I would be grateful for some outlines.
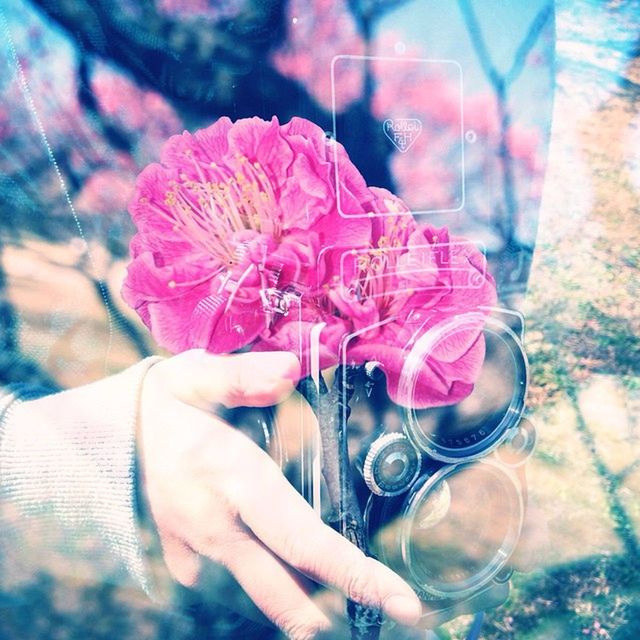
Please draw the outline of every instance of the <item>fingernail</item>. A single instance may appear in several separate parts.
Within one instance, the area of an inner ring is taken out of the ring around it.
[[[411,597],[403,595],[393,595],[386,599],[383,604],[383,612],[388,616],[400,623],[407,626],[412,626],[416,624],[421,616],[422,612],[422,608],[420,602],[417,597]]]

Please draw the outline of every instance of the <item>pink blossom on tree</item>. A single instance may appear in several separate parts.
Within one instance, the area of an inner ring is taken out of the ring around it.
[[[121,213],[125,210],[134,190],[135,174],[109,169],[98,169],[84,183],[74,202],[76,208],[80,213],[93,214],[99,214],[107,216]]]
[[[332,111],[331,62],[337,54],[360,56],[365,54],[365,42],[359,32],[355,21],[349,9],[347,0],[290,0],[287,6],[287,40],[275,53],[272,59],[275,68],[282,74],[301,83],[318,104],[326,110]],[[343,61],[337,68],[335,80],[335,110],[341,113],[362,96],[364,80],[362,63],[358,61]]]
[[[243,8],[247,4],[246,0],[157,0],[157,7],[160,12],[172,17],[181,18],[197,17],[212,20],[218,20],[226,18],[230,18],[238,14]]]
[[[411,118],[420,121],[421,131],[407,153],[394,149],[388,162],[399,195],[414,211],[455,209],[462,205],[462,156],[464,152],[464,178],[467,186],[464,207],[468,215],[484,224],[486,228],[492,228],[492,219],[502,220],[512,215],[515,232],[526,242],[532,242],[534,230],[527,228],[527,208],[537,206],[544,175],[543,151],[544,143],[538,128],[520,123],[511,124],[506,133],[505,156],[502,151],[501,117],[496,97],[491,93],[481,93],[465,97],[462,109],[460,88],[454,77],[449,77],[435,66],[429,71],[428,62],[412,62],[398,58],[390,62],[381,58],[373,61],[374,89],[372,100],[372,112],[381,122],[387,118]],[[505,181],[506,161],[512,176],[511,189],[518,209],[511,215],[505,202]],[[407,56],[422,59],[419,50],[411,50]]]
[[[174,134],[181,129],[181,120],[168,102],[157,92],[140,88],[125,75],[102,63],[98,63],[91,79],[91,86],[100,111],[107,119],[123,129],[137,146],[138,155],[142,156],[143,163],[156,155],[161,145],[167,137]]]

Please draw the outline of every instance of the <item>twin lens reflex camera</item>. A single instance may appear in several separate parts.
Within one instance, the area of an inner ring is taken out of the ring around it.
[[[411,583],[423,603],[422,627],[433,628],[454,617],[496,606],[506,599],[523,526],[527,500],[524,465],[535,445],[535,429],[523,415],[528,383],[528,363],[523,347],[524,322],[520,313],[504,308],[471,309],[415,332],[405,346],[398,394],[403,403],[394,403],[389,397],[384,369],[373,361],[361,367],[345,400],[351,410],[347,425],[350,466],[371,553]],[[291,482],[321,516],[327,514],[327,490],[323,479],[318,421],[305,400],[299,395],[270,410],[237,409],[232,421],[243,426],[277,461]],[[485,357],[471,393],[455,404],[419,409],[410,401],[417,391],[420,367],[439,347],[480,326],[484,337]],[[265,292],[263,303],[270,313],[297,315],[304,293],[274,289]],[[313,379],[330,382],[333,371],[320,371],[318,357],[324,327],[320,324],[311,331],[309,348],[305,353]],[[346,336],[340,347],[346,360],[352,336]],[[456,278],[472,289],[478,279]]]

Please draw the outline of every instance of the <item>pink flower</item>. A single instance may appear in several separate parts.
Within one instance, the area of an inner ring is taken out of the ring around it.
[[[197,17],[215,21],[233,17],[240,13],[244,7],[245,3],[243,0],[158,0],[157,6],[159,11],[167,15],[178,18],[186,18]]]
[[[107,169],[100,169],[88,177],[83,185],[82,189],[75,199],[75,205],[79,212],[93,214],[111,215],[120,213],[126,209],[129,200],[133,192],[134,182],[134,176],[124,172]]]
[[[12,131],[12,125],[10,117],[9,110],[3,107],[0,107],[0,141],[1,141],[8,137]]]
[[[160,164],[150,164],[138,177],[135,195],[129,209],[138,230],[131,244],[132,259],[123,288],[123,298],[137,311],[160,345],[175,352],[198,346],[214,352],[229,352],[249,344],[269,328],[278,314],[265,311],[265,292],[290,289],[313,296],[321,284],[315,272],[322,246],[362,246],[369,240],[371,225],[367,218],[342,220],[337,217],[334,152],[320,128],[298,117],[282,126],[275,117],[268,123],[256,117],[232,123],[226,116],[204,130],[174,136],[164,145]],[[361,175],[351,163],[342,147],[337,148],[342,197],[348,197],[350,208],[364,213],[370,205],[371,195]]]
[[[91,79],[91,86],[101,112],[107,119],[126,131],[131,141],[136,144],[136,159],[156,157],[161,144],[171,135],[182,128],[180,119],[169,103],[159,94],[153,91],[141,89],[124,74],[103,63],[98,63]]]
[[[300,357],[301,377],[310,375],[313,368],[312,356],[313,352],[314,331],[320,324],[324,325],[318,335],[318,364],[320,371],[338,365],[341,344],[352,329],[350,319],[341,317],[335,313],[335,309],[327,307],[319,296],[316,300],[302,299],[299,305],[292,307],[286,317],[281,318],[271,327],[264,331],[252,347],[253,351],[291,351]]]
[[[151,164],[139,175],[130,212],[139,230],[131,244],[132,259],[123,289],[123,297],[137,311],[160,345],[174,352],[200,346],[214,352],[230,352],[251,344],[254,350],[288,349],[301,357],[302,375],[309,374],[312,335],[320,324],[319,364],[321,369],[343,362],[353,366],[376,360],[385,373],[391,400],[402,402],[399,386],[407,354],[418,337],[459,315],[495,303],[495,288],[481,253],[467,241],[449,238],[447,229],[419,228],[403,202],[389,192],[368,187],[339,144],[336,157],[322,130],[301,118],[284,125],[253,118],[234,123],[224,117],[207,129],[172,137],[162,150],[162,164]],[[476,322],[463,332],[439,341],[419,365],[411,403],[415,408],[457,402],[471,391],[484,357],[483,313],[478,313]],[[370,216],[342,218],[337,213],[335,176],[349,211]]]
[[[341,317],[350,318],[353,333],[346,345],[346,363],[357,365],[372,361],[378,362],[386,375],[388,392],[392,400],[401,404],[410,401],[415,408],[455,403],[471,392],[484,358],[483,311],[477,317],[478,321],[465,331],[443,338],[420,364],[412,397],[408,399],[401,397],[399,386],[404,364],[411,346],[419,336],[462,314],[496,304],[495,284],[487,271],[484,256],[468,241],[456,238],[450,239],[446,228],[418,227],[401,200],[381,189],[371,189],[377,197],[375,211],[395,211],[400,215],[375,219],[370,249],[343,255],[340,284],[331,288],[329,296]]]
[[[378,322],[381,314],[387,313],[386,304],[394,305],[401,297],[394,298],[395,284],[392,273],[386,274],[390,280],[385,283],[387,299],[374,300],[374,296],[361,300],[354,298],[349,288],[358,276],[360,262],[370,251],[371,247],[386,246],[395,243],[396,249],[408,239],[407,229],[416,229],[416,223],[410,215],[401,218],[391,217],[378,217],[374,215],[389,211],[406,212],[407,208],[401,201],[386,190],[373,188],[368,190],[368,211],[371,215],[367,236],[357,243],[348,244],[344,243],[326,244],[318,256],[316,281],[318,285],[314,295],[304,297],[289,315],[280,319],[262,334],[254,346],[254,350],[292,350],[301,353],[302,376],[310,374],[313,329],[320,323],[324,324],[319,339],[319,368],[324,369],[334,366],[340,362],[340,351],[347,336],[355,331]],[[394,220],[399,232],[389,238],[383,237],[387,228],[394,225]],[[337,217],[333,223],[341,226],[351,220]],[[363,364],[363,360],[351,364]]]
[[[290,315],[281,319],[262,334],[253,348],[257,350],[302,350],[302,375],[309,374],[312,329],[319,323],[326,323],[320,335],[319,354],[320,370],[344,362],[350,365],[359,365],[372,361],[378,362],[386,375],[388,393],[394,402],[421,408],[457,402],[470,393],[484,359],[483,320],[484,312],[479,308],[496,303],[495,283],[487,273],[484,256],[469,242],[460,238],[450,239],[446,229],[419,228],[403,202],[386,190],[372,188],[370,211],[379,214],[396,213],[373,218],[370,238],[366,244],[349,248],[328,247],[321,253],[322,285],[317,296],[304,298]],[[407,355],[418,337],[468,311],[480,311],[464,331],[445,337],[419,366],[411,398],[405,398],[399,387]]]

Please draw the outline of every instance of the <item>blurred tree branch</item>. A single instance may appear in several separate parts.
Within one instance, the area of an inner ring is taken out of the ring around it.
[[[396,10],[411,0],[348,0],[349,9],[355,18],[365,39],[369,39],[371,32],[371,23],[374,22],[390,11]]]
[[[80,55],[77,68],[77,83],[78,101],[94,124],[99,129],[110,146],[115,150],[123,151],[129,154],[132,152],[132,144],[126,132],[122,130],[114,124],[107,121],[100,110],[98,102],[91,88],[89,62],[85,56]]]
[[[585,60],[571,59],[567,64],[579,71],[591,72],[600,75],[602,79],[615,85],[620,89],[623,94],[627,94],[630,98],[635,99],[640,97],[640,84],[627,76],[624,72],[620,73],[608,69],[601,64]],[[565,90],[563,86],[559,85],[561,89]]]
[[[516,223],[518,212],[518,200],[512,155],[509,146],[509,133],[512,123],[509,101],[509,91],[524,69],[527,58],[534,47],[545,27],[554,15],[554,2],[547,2],[539,10],[531,22],[524,37],[517,48],[510,66],[504,73],[500,72],[493,62],[490,51],[485,40],[472,0],[458,0],[457,2],[473,47],[481,67],[491,86],[495,95],[500,131],[500,139],[498,151],[501,166],[503,205],[496,207],[495,216],[489,223],[498,230],[504,242],[504,247],[497,260],[507,268],[498,268],[498,273],[507,273],[510,282],[501,282],[500,287],[504,295],[508,295],[513,282],[525,281],[532,260],[532,248],[520,242],[516,236]]]
[[[284,1],[265,2],[255,0],[236,18],[213,22],[191,19],[177,20],[158,13],[151,2],[141,4],[144,19],[140,20],[114,8],[114,3],[103,0],[32,0],[34,4],[66,29],[83,50],[112,61],[130,72],[139,83],[152,88],[173,100],[182,109],[221,113],[232,113],[237,116],[254,115],[260,104],[265,112],[276,112],[287,95],[294,111],[310,100],[297,84],[284,78],[269,66],[260,63],[270,48],[284,37]]]
[[[118,12],[108,0],[31,0],[34,4],[64,28],[79,46],[81,52],[96,54],[129,72],[139,84],[154,89],[170,100],[189,126],[202,126],[203,117],[208,121],[222,114],[236,118],[258,116],[269,118],[275,114],[284,122],[294,116],[309,118],[325,130],[332,129],[331,116],[314,101],[300,84],[281,75],[269,63],[269,52],[285,39],[285,16],[286,0],[252,0],[238,17],[215,22],[186,18],[178,20],[158,13],[153,2],[146,1],[140,5],[142,19]],[[387,149],[356,150],[351,157],[370,183],[382,187],[393,188],[387,165]],[[378,126],[365,99],[337,118],[341,127],[368,131]],[[83,90],[81,101],[86,110],[92,111],[94,105]],[[80,68],[80,78],[86,85],[86,71]]]
[[[499,154],[502,166],[504,209],[500,224],[507,248],[517,243],[514,238],[517,201],[511,154],[508,146],[508,133],[511,126],[511,116],[508,104],[508,90],[522,72],[528,55],[533,48],[546,24],[553,17],[553,3],[546,3],[535,16],[517,49],[510,67],[503,75],[494,64],[484,38],[477,16],[470,0],[458,0],[458,5],[462,14],[468,33],[481,66],[495,93],[500,123],[500,141]]]

